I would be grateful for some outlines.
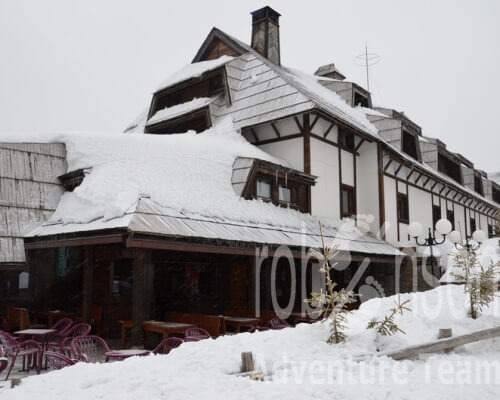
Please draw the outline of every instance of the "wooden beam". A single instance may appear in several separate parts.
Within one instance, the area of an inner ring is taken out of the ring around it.
[[[99,236],[94,237],[73,239],[49,240],[33,242],[29,242],[25,243],[24,247],[29,250],[36,249],[41,249],[62,247],[88,246],[101,244],[122,243],[126,235],[122,234],[117,235]]]
[[[409,180],[412,175],[415,171],[415,169],[411,169],[411,170],[409,174],[406,178],[406,180]]]
[[[84,251],[83,281],[83,288],[82,311],[82,317],[84,322],[91,323],[92,298],[93,280],[93,275],[94,253],[92,247],[86,247]]]
[[[295,121],[297,126],[298,126],[300,132],[302,133],[304,132],[304,128],[303,127],[300,123],[300,122],[296,116],[293,117]]]
[[[131,333],[133,345],[139,345],[143,343],[143,332],[142,334],[143,323],[145,319],[145,287],[146,279],[145,281],[146,265],[147,261],[146,252],[137,252],[137,253],[133,260],[133,272],[132,295],[132,326]]]
[[[319,115],[316,115],[315,118],[311,124],[310,129],[312,131],[315,125],[319,119]]]
[[[453,196],[452,200],[454,201],[456,198],[460,193],[459,192],[455,192],[457,193]]]
[[[431,178],[429,177],[427,177],[427,180],[423,183],[423,187],[425,187]]]
[[[394,175],[397,176],[401,169],[404,165],[404,163],[400,162],[398,168],[396,170]]]
[[[254,139],[255,143],[259,143],[259,139],[257,134],[254,128],[250,128],[250,131]]]
[[[331,131],[335,125],[334,123],[331,123],[329,127],[325,132],[323,135],[324,138],[326,138]]]
[[[393,160],[392,158],[391,158],[388,163],[384,166],[384,172],[386,172],[391,164]]]
[[[416,179],[414,183],[415,183],[416,186],[423,175],[422,173],[419,173],[419,175],[417,179]]]
[[[276,124],[272,123],[270,124],[277,137],[280,138],[281,136],[280,132],[279,131],[275,125]]]
[[[449,193],[454,189],[452,188],[448,188],[450,189],[446,192],[445,197],[448,197]]]
[[[355,148],[355,152],[359,152],[358,151],[363,143],[365,142],[365,139],[363,138],[361,138],[360,142],[358,144]]]
[[[303,134],[301,133],[296,133],[298,134],[287,135],[277,138],[268,139],[253,143],[260,146],[266,144],[279,142],[293,139],[298,138],[303,136]]]
[[[402,360],[417,357],[419,354],[436,352],[461,346],[466,344],[480,341],[500,336],[500,327],[492,328],[474,332],[469,334],[458,336],[448,339],[442,339],[421,345],[413,346],[393,352],[381,354],[392,358],[395,360]]]
[[[435,187],[439,182],[436,180],[435,181],[430,190],[431,190],[431,193],[433,191]]]
[[[304,172],[310,175],[311,171],[311,139],[310,118],[310,114],[305,114],[303,118],[304,150],[303,148],[304,154]]]

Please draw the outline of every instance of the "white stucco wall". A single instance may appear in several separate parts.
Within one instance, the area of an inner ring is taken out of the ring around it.
[[[272,155],[283,160],[287,161],[291,167],[300,171],[304,171],[303,138],[296,138],[294,139],[286,140],[278,142],[261,145],[259,147],[263,150]]]
[[[341,158],[342,168],[341,172],[342,178],[342,183],[347,185],[354,186],[354,173],[353,154],[344,150],[341,150]]]
[[[389,177],[384,176],[384,192],[385,206],[386,240],[389,242],[394,243],[398,241],[397,234],[397,212],[396,189],[396,184],[395,180]]]
[[[311,199],[312,201],[312,214],[319,216],[326,216],[334,218],[340,218],[339,191],[339,175],[338,148],[311,137],[311,173],[318,177],[315,185],[312,189]]]
[[[363,143],[359,150],[359,156],[357,156],[356,182],[357,194],[357,210],[358,214],[370,215],[373,220],[370,224],[370,230],[376,234],[380,228],[379,208],[379,195],[377,147],[376,143]]]

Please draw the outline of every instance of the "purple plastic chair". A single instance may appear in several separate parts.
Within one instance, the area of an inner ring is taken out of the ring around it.
[[[71,347],[74,357],[78,360],[86,362],[97,363],[101,361],[104,357],[105,362],[108,362],[109,358],[104,354],[110,351],[109,347],[105,341],[101,337],[94,335],[90,335],[86,336],[81,336],[73,338],[71,342]]]
[[[54,329],[58,331],[58,333],[64,334],[64,333],[68,332],[73,324],[73,320],[69,318],[62,318],[53,325],[50,329]]]
[[[280,330],[291,326],[284,320],[280,318],[274,318],[268,321],[268,323],[269,327],[274,330]]]
[[[0,331],[0,344],[6,357],[11,359],[11,364],[5,379],[7,380],[11,372],[16,360],[18,356],[28,357],[28,362],[27,371],[30,371],[31,367],[35,368],[38,374],[40,373],[41,355],[41,346],[36,342],[32,340],[22,341],[24,342],[18,342],[5,332]],[[30,360],[32,365],[30,367]]]
[[[57,370],[61,369],[68,366],[74,365],[77,361],[78,360],[73,360],[60,353],[50,352],[45,352],[45,358],[52,369]]]
[[[185,333],[185,337],[184,341],[189,342],[202,340],[211,338],[210,334],[205,330],[201,328],[197,327],[194,327],[186,329]]]
[[[47,350],[57,352],[71,356],[71,342],[75,337],[88,335],[91,330],[91,325],[84,323],[80,323],[75,325],[65,332],[63,333],[57,333],[51,336],[51,340],[46,345]]]
[[[154,354],[168,354],[171,350],[180,346],[184,341],[183,339],[175,337],[170,337],[161,341],[159,345],[155,347],[155,349],[151,352]]]

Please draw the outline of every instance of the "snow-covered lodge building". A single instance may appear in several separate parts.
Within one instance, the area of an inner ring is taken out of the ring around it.
[[[290,305],[298,308],[309,291],[320,286],[319,274],[306,259],[304,272],[300,269],[308,248],[320,246],[318,221],[323,224],[325,237],[341,246],[336,281],[357,290],[376,281],[379,294],[409,288],[413,269],[419,268],[400,261],[414,244],[407,231],[410,220],[431,228],[439,218],[447,218],[467,236],[479,228],[493,235],[500,201],[500,187],[466,158],[449,150],[440,140],[424,136],[422,128],[402,113],[387,107],[374,107],[369,92],[340,73],[334,64],[319,67],[313,76],[280,64],[279,14],[268,6],[252,13],[251,46],[213,27],[191,63],[162,83],[153,95],[148,108],[120,136],[93,138],[94,148],[86,140],[64,137],[68,154],[64,161],[60,144],[47,144],[46,177],[38,182],[33,164],[26,161],[33,173],[20,178],[18,167],[0,170],[0,214],[6,223],[0,224],[2,292],[0,296],[2,304],[22,304],[34,309],[82,308],[88,320],[92,304],[105,308],[103,327],[109,335],[117,332],[119,319],[132,319],[137,332],[143,319],[161,319],[167,310],[219,314],[228,309],[272,309],[271,287],[275,287],[280,306],[287,306],[291,293],[301,293]],[[13,159],[32,159],[37,152],[0,145],[0,159],[15,166]],[[285,245],[298,264],[291,269],[283,258],[273,268],[272,255]],[[29,289],[18,290],[20,272],[30,272]],[[23,203],[22,198],[39,199],[35,207]],[[45,222],[27,232],[26,222]],[[27,261],[19,239],[23,235]]]

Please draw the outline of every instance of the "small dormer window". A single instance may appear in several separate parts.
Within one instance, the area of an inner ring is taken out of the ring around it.
[[[279,185],[279,201],[281,202],[285,202],[290,203],[291,201],[291,189],[282,185]]]
[[[482,181],[481,177],[479,174],[475,174],[474,177],[474,190],[478,193],[482,195],[484,195]]]
[[[258,197],[266,199],[270,199],[271,197],[271,185],[268,181],[260,179],[259,178],[256,182],[256,193],[257,197]]]
[[[497,186],[493,186],[492,191],[492,196],[494,201],[498,203],[500,203],[500,191]]]
[[[338,140],[339,142],[339,146],[343,149],[351,151],[354,151],[355,147],[354,135],[347,132],[343,129],[339,129],[339,136]]]
[[[462,178],[460,170],[460,164],[443,154],[439,152],[438,157],[438,171],[443,173],[457,182],[462,184]]]
[[[369,102],[367,97],[356,91],[354,93],[354,106],[361,106],[367,108],[369,108]]]
[[[172,107],[176,105],[186,103],[196,98],[203,98],[214,97],[224,92],[225,90],[225,74],[224,69],[221,69],[205,73],[202,77],[189,80],[173,87],[167,88],[154,94],[153,101],[149,114],[149,118],[152,116],[158,111],[168,107]]]
[[[417,139],[415,136],[408,132],[404,130],[402,132],[402,151],[416,160],[418,160]]]

